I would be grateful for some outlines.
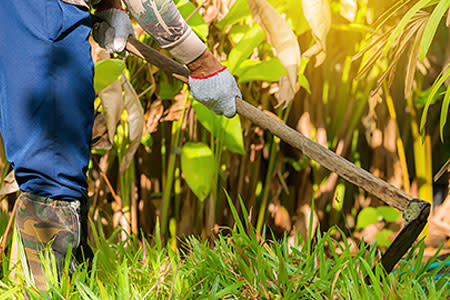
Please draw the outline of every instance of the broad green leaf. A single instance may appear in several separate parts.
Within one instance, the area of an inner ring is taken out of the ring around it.
[[[239,68],[239,82],[247,82],[257,80],[270,81],[274,82],[279,81],[281,76],[286,76],[287,74],[286,70],[278,59],[270,59],[272,60],[261,62],[256,63],[258,64],[249,65],[244,68]]]
[[[230,119],[225,117],[216,115],[216,114],[197,101],[191,98],[191,102],[198,119],[202,125],[206,129],[213,134],[216,138],[220,139],[227,148],[231,151],[240,154],[245,154],[243,143],[242,131],[240,121],[240,119],[238,115]]]
[[[379,216],[383,217],[384,220],[388,222],[393,222],[400,218],[401,217],[401,213],[399,211],[392,207],[386,206],[381,206],[376,208],[377,212]]]
[[[236,0],[235,2],[225,17],[217,23],[217,24],[219,28],[223,28],[228,25],[232,25],[250,15],[250,10],[248,5],[247,0]]]
[[[376,223],[377,222],[378,222],[379,217],[378,213],[376,209],[372,207],[367,207],[360,211],[358,215],[357,220],[356,230],[363,228]]]
[[[377,245],[384,248],[385,247],[389,247],[392,242],[392,240],[388,237],[392,236],[393,232],[393,231],[387,229],[383,229],[377,233],[374,238],[377,242]]]
[[[169,80],[168,82],[164,81],[160,81],[159,95],[161,99],[165,100],[170,99],[170,100],[174,99],[175,96],[178,95],[181,90],[183,86],[182,82],[178,80]]]
[[[258,64],[262,62],[258,60],[247,59],[243,61],[239,64],[239,65],[234,72],[235,77],[236,76],[240,76],[243,71],[250,67],[258,65]],[[225,63],[226,67],[227,65],[227,61],[223,63]]]
[[[97,93],[102,90],[106,87],[113,83],[121,74],[125,68],[125,61],[118,59],[105,59],[107,60],[102,60],[94,64],[94,88]]]
[[[205,22],[202,16],[196,11],[190,18],[187,23],[200,38],[204,41],[206,41],[209,32],[208,30],[208,26]],[[196,8],[192,3],[187,0],[180,0],[176,5],[182,16],[185,19],[192,14]]]
[[[250,29],[251,28],[247,25],[245,24],[239,25],[241,24],[237,24],[233,26],[232,26],[228,33],[228,36],[230,40],[231,40],[233,44],[237,44],[242,38]]]
[[[265,0],[248,0],[251,12],[254,19],[262,28],[266,35],[268,43],[273,47],[275,54],[287,71],[287,77],[280,79],[278,99],[281,103],[288,103],[294,97],[296,90],[297,74],[299,70],[301,59],[300,48],[296,36],[289,25],[276,9]]]
[[[423,33],[420,45],[420,49],[419,56],[420,61],[423,61],[430,47],[432,41],[436,33],[439,24],[443,16],[450,6],[450,0],[441,0],[431,14]]]
[[[441,140],[444,144],[444,137],[443,132],[445,125],[447,121],[448,110],[450,105],[450,88],[447,88],[444,99],[442,105],[441,109],[440,122],[440,134]]]
[[[181,168],[187,183],[196,196],[202,201],[207,197],[211,190],[212,186],[213,178],[215,174],[215,163],[212,151],[205,143],[196,143],[188,142],[183,146],[181,156]]]
[[[279,10],[286,16],[286,20],[297,36],[304,33],[310,29],[309,25],[306,19],[303,11],[303,7],[301,1],[295,0],[288,0],[286,1],[282,1],[282,5]]]
[[[297,81],[299,85],[305,89],[310,95],[311,93],[309,82],[305,75],[300,73],[299,73],[298,77],[298,81]]]
[[[310,60],[311,59],[302,59],[300,65],[300,67],[298,75],[298,84],[302,87],[309,93],[311,93],[309,82],[305,75],[304,74],[306,67],[308,64]]]
[[[239,67],[241,63],[249,57],[254,50],[264,39],[264,32],[260,26],[256,25],[249,30],[241,39],[237,45],[231,50],[228,57],[227,66],[231,73],[235,75],[235,72]]]

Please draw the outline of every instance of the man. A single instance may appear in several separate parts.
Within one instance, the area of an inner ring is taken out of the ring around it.
[[[132,25],[122,8],[120,0],[58,0],[4,0],[0,12],[0,129],[7,157],[14,169],[16,178],[22,192],[17,204],[16,224],[24,245],[27,262],[37,287],[43,291],[48,289],[41,266],[40,254],[45,246],[50,244],[59,270],[70,244],[77,258],[91,255],[86,244],[86,221],[88,206],[86,170],[88,166],[94,111],[93,66],[88,39],[91,29],[90,6],[94,6],[97,16],[105,21],[94,27],[94,38],[110,52],[120,52],[124,50],[127,38],[134,34]],[[177,59],[188,66],[192,73],[188,81],[194,97],[219,114],[231,117],[235,114],[235,96],[240,96],[240,91],[229,71],[220,64],[182,18],[171,0],[124,0],[129,10],[144,29]]]

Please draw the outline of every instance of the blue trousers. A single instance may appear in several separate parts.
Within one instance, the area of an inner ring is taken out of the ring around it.
[[[86,194],[87,186],[86,176],[89,160],[93,120],[94,116],[93,105],[95,94],[93,87],[93,64],[88,39],[91,28],[91,19],[87,9],[67,4],[59,0],[4,0],[0,6],[0,132],[3,140],[7,158],[14,168],[16,179],[22,191],[59,200],[83,200]]]

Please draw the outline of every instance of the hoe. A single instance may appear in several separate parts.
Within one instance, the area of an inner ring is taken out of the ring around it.
[[[280,122],[252,105],[237,97],[236,102],[237,113],[259,126],[267,130],[304,154],[324,167],[350,182],[382,200],[387,204],[401,211],[404,219],[404,226],[390,246],[382,256],[381,262],[387,273],[391,272],[396,264],[410,248],[425,226],[430,212],[430,204],[422,200],[413,198],[397,188],[352,163],[328,149],[307,138],[297,131]],[[189,70],[174,60],[167,57],[156,50],[142,43],[133,37],[129,37],[126,49],[133,54],[158,67],[168,74],[186,83],[188,82]]]

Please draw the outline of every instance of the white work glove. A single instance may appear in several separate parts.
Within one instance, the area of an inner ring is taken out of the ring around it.
[[[111,8],[95,13],[96,16],[104,21],[102,22],[95,23],[93,27],[93,37],[96,42],[110,53],[114,52],[119,53],[125,49],[127,41],[130,35],[134,37],[134,30],[131,22],[126,12],[117,8]]]
[[[236,104],[235,100],[236,96],[243,98],[234,78],[227,68],[225,67],[217,72],[207,76],[189,76],[189,84],[191,91],[191,93],[194,98],[219,115],[224,115],[225,117],[232,118],[236,113]]]

